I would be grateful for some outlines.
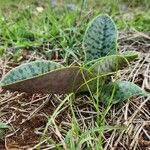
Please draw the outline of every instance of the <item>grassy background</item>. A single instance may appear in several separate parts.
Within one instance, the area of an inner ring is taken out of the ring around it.
[[[61,57],[67,62],[67,58],[82,59],[82,53],[81,44],[83,37],[84,32],[86,28],[88,22],[95,16],[101,13],[106,13],[112,16],[116,23],[119,30],[130,28],[134,28],[139,31],[146,32],[150,31],[150,25],[149,27],[150,17],[150,13],[149,8],[150,4],[149,0],[141,1],[134,0],[130,1],[120,1],[110,0],[106,1],[104,0],[100,1],[98,0],[92,1],[88,0],[78,1],[77,0],[71,1],[63,1],[59,0],[56,6],[52,8],[52,2],[45,0],[40,1],[33,0],[35,1],[27,0],[26,1],[16,0],[14,1],[8,0],[7,3],[3,0],[1,0],[0,19],[0,35],[1,39],[0,50],[0,55],[7,54],[12,57],[14,61],[18,61],[22,59],[21,55],[23,55],[23,49],[30,49],[34,50],[40,49],[45,55],[49,59],[51,59],[52,55],[50,50],[60,50]],[[68,4],[73,4],[75,8],[72,10],[68,8]],[[41,12],[37,10],[40,6],[43,10]]]

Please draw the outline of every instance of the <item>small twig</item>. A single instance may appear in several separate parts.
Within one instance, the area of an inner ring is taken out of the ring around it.
[[[148,75],[150,68],[150,63],[147,67],[147,68],[144,74],[144,78],[142,86],[144,88],[148,91],[150,91],[150,86],[148,82],[148,80],[150,77],[149,75],[148,77]]]
[[[143,37],[149,40],[150,40],[150,36],[149,36],[142,32],[137,31],[135,28],[132,28],[132,30],[136,33],[136,37],[142,36]]]
[[[33,111],[31,112],[27,119],[23,120],[20,124],[22,124],[27,121],[29,120],[38,112],[46,105],[44,104],[47,104],[52,96],[53,95],[49,95],[45,101],[37,108]]]
[[[41,98],[28,102],[30,103],[20,104],[23,106],[31,105],[32,104],[42,100],[48,97],[46,96],[44,97],[39,97]]]

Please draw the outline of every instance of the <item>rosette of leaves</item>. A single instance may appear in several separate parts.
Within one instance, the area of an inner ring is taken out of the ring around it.
[[[125,53],[119,53],[117,50],[117,30],[115,24],[111,18],[107,15],[100,15],[93,19],[89,24],[86,30],[83,41],[83,47],[85,54],[85,60],[82,66],[64,66],[58,63],[52,61],[40,60],[23,64],[13,69],[5,75],[2,79],[0,84],[2,88],[6,90],[26,92],[29,93],[55,93],[61,94],[73,92],[88,91],[89,89],[88,87],[92,88],[93,90],[96,89],[96,81],[97,75],[100,79],[100,86],[102,86],[101,81],[104,77],[108,77],[116,72],[121,69],[122,69],[130,64],[128,63],[138,57],[138,53],[133,51],[129,51]],[[117,94],[114,94],[114,100],[116,103],[115,99],[118,99],[118,95],[120,95],[118,102],[122,99],[126,99],[132,96],[136,96],[140,93],[147,95],[142,89],[133,83],[131,84],[128,82],[122,81],[118,81],[114,83],[109,79],[110,83],[109,84],[105,84],[101,94],[103,101],[107,101],[105,97],[110,95],[111,90],[110,85],[112,86],[117,85]],[[130,90],[130,93],[125,91]]]

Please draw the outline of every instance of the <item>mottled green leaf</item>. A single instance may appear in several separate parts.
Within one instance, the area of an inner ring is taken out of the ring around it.
[[[29,79],[35,77],[42,75],[48,72],[56,69],[64,67],[60,64],[55,62],[43,60],[39,60],[35,61],[23,64],[13,69],[9,72],[2,78],[0,86],[4,86],[15,83],[20,81]]]
[[[131,82],[125,81],[115,81],[117,82],[109,83],[109,84],[104,86],[101,92],[101,96],[102,100],[105,104],[109,102],[109,100],[113,99],[112,100],[113,105],[114,104],[119,102],[123,102],[125,100],[130,98],[134,96],[150,96],[150,95],[148,95],[145,91],[135,84]]]
[[[61,94],[65,93],[76,92],[76,90],[80,91],[79,87],[83,84],[84,84],[85,80],[89,80],[92,76],[92,74],[88,71],[82,68],[78,67],[63,67],[57,63],[44,61],[43,65],[38,60],[38,64],[37,66],[37,62],[35,62],[24,64],[16,68],[11,71],[2,79],[1,84],[2,88],[6,90],[17,91],[31,93],[54,93]],[[20,74],[20,69],[24,70]],[[17,76],[16,78],[12,77],[15,76],[13,75]],[[27,74],[26,76],[26,72],[28,72]],[[36,69],[36,70],[33,69],[37,68]],[[18,80],[16,79],[18,77]]]
[[[122,69],[127,66],[128,66],[130,61],[132,61],[138,57],[139,53],[134,51],[128,51],[119,55],[112,55],[104,57],[101,58],[93,61],[89,62],[87,66],[92,66],[88,69],[96,75],[101,75],[109,73],[118,71],[118,70]],[[91,65],[92,64],[94,65]]]
[[[102,16],[98,16],[95,18],[93,20],[89,25],[86,31],[83,42],[83,46],[85,51],[86,59],[88,61],[90,61],[94,59],[97,59],[104,56],[112,54],[116,54],[117,44],[116,45],[117,37],[117,32],[116,27],[112,19],[107,15],[100,15]]]
[[[115,72],[121,69],[126,66],[128,66],[128,62],[126,58],[124,56],[118,55],[110,55],[112,56],[108,56],[104,57],[91,66],[89,69],[94,75],[103,75],[108,73]]]

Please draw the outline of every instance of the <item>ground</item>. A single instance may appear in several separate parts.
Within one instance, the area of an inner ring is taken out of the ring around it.
[[[132,81],[144,89],[149,92],[150,90],[150,28],[149,24],[150,20],[150,4],[148,0],[142,1],[133,0],[132,2],[126,1],[121,1],[116,4],[115,0],[105,1],[69,1],[54,1],[33,1],[29,0],[25,1],[17,0],[14,1],[8,0],[7,4],[4,0],[1,2],[0,19],[0,78],[5,75],[8,71],[22,63],[38,59],[48,59],[67,64],[74,64],[83,62],[82,40],[87,24],[92,18],[100,13],[106,13],[111,15],[117,25],[119,31],[118,48],[121,52],[130,50],[134,50],[140,52],[139,58],[132,62],[129,68],[126,68],[118,73],[117,78],[124,80]],[[79,149],[88,150],[98,150],[102,149],[107,150],[126,150],[130,149],[137,150],[148,150],[150,146],[150,103],[149,98],[141,97],[134,97],[126,101],[122,104],[116,105],[106,109],[101,103],[97,103],[98,111],[88,93],[63,95],[39,94],[31,94],[5,91],[0,88],[0,122],[5,122],[11,127],[4,130],[4,134],[3,138],[0,142],[0,150],[4,149],[13,150],[28,150],[37,149],[46,150],[50,149],[55,150],[75,150]]]

